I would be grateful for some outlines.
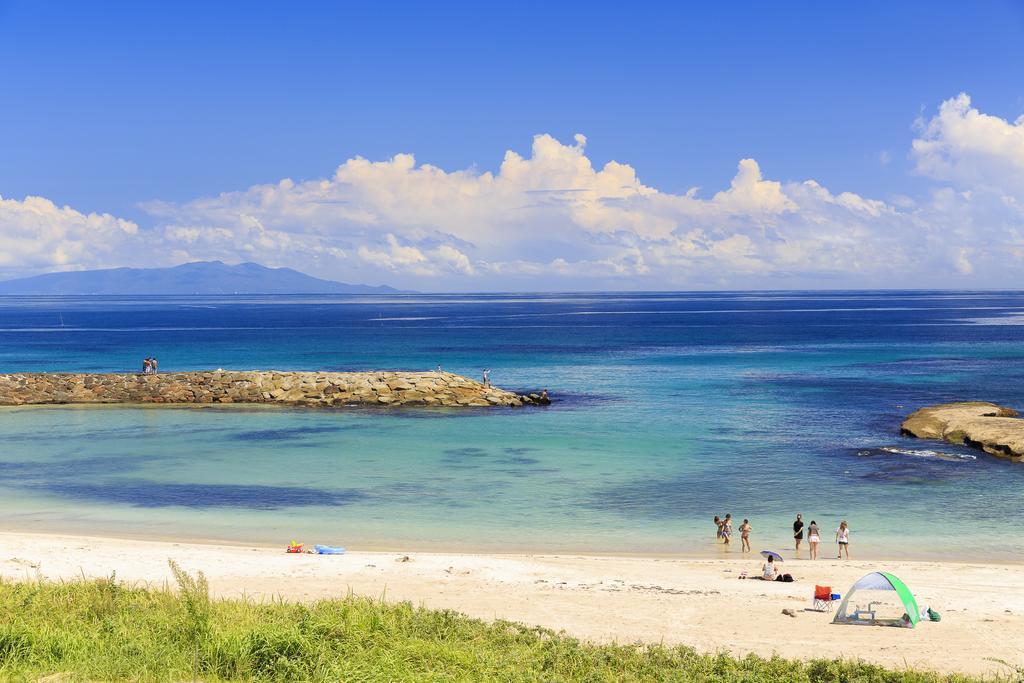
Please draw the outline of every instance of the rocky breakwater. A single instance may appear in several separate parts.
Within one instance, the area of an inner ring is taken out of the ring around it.
[[[901,433],[912,437],[941,440],[951,443],[968,445],[996,456],[1017,461],[1024,461],[1024,419],[1019,418],[1017,411],[988,402],[959,402],[936,405],[920,409],[910,415],[901,425]]]
[[[546,396],[535,398],[487,386],[463,376],[445,372],[296,372],[274,371],[218,371],[166,373],[154,375],[132,374],[36,373],[0,374],[0,405],[65,404],[173,404],[254,403],[317,406],[444,406],[453,407],[518,406],[547,402]]]

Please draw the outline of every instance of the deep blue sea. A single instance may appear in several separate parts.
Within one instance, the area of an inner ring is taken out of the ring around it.
[[[1013,292],[749,292],[731,293],[132,298],[0,297],[0,371],[137,371],[144,355],[158,356],[161,371],[222,368],[315,370],[444,369],[476,377],[489,366],[494,384],[516,390],[548,389],[555,402],[548,408],[436,410],[58,406],[0,409],[0,526],[11,529],[286,544],[292,539],[360,548],[457,549],[669,553],[715,553],[713,514],[751,519],[756,548],[787,548],[794,514],[818,521],[829,541],[841,518],[852,526],[852,555],[1018,559],[1024,551],[1024,531],[1016,521],[1024,490],[1024,467],[964,448],[903,438],[897,433],[902,417],[919,406],[949,400],[984,399],[1024,408],[1024,294]]]

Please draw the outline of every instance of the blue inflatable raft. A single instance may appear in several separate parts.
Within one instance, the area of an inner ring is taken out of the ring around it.
[[[314,547],[316,553],[324,555],[339,555],[345,553],[345,547],[335,547],[316,544]]]

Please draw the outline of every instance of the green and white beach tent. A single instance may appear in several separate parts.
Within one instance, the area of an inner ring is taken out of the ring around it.
[[[913,594],[902,580],[889,572],[872,572],[859,579],[847,592],[838,609],[832,623],[845,624],[880,625],[908,627],[913,628],[920,621],[920,610]],[[856,593],[862,592],[862,599],[871,597],[868,591],[894,591],[902,604],[906,618],[902,615],[878,616],[872,606],[876,601],[869,601],[866,609],[855,608],[853,612],[848,611],[848,605]]]

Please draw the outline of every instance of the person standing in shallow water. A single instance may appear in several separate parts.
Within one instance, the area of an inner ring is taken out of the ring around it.
[[[795,547],[796,555],[799,559],[799,552],[801,543],[803,539],[803,531],[804,525],[801,514],[797,514],[796,519],[793,524],[793,535],[795,542]]]
[[[749,539],[752,528],[748,519],[745,518],[739,528],[741,535],[741,552],[750,552],[751,548]]]
[[[723,530],[723,522],[720,517],[721,516],[716,515],[713,520],[716,525],[716,542],[722,540]]]
[[[733,524],[731,514],[727,514],[722,522],[722,536],[725,544],[729,545],[731,541],[732,525]]]

